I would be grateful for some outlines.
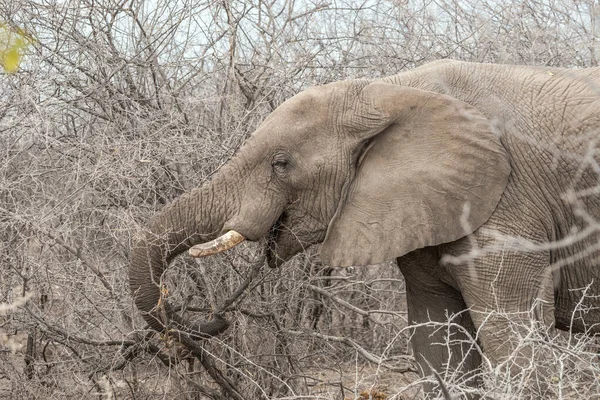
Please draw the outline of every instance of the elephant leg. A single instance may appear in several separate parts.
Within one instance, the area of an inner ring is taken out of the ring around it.
[[[540,385],[536,389],[537,395],[544,396],[545,389],[543,383],[550,373],[551,365],[543,366],[547,362],[539,347],[533,344],[536,335],[546,333],[539,329],[554,326],[554,283],[549,264],[549,254],[545,252],[527,252],[510,249],[507,243],[498,243],[489,238],[477,238],[480,249],[477,256],[447,268],[453,279],[457,282],[474,324],[486,358],[495,369],[508,379],[526,380]]]
[[[445,381],[452,376],[460,376],[462,381],[473,387],[479,386],[478,374],[481,360],[477,345],[473,340],[475,333],[472,321],[459,291],[437,278],[436,272],[439,266],[439,257],[436,248],[425,248],[408,254],[398,259],[398,264],[405,278],[409,323],[413,325],[410,340],[415,356],[424,376],[429,375],[433,368]],[[437,383],[431,382],[424,385],[424,392],[435,397],[440,389]]]

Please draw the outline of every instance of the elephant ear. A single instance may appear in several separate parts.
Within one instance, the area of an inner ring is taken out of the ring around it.
[[[321,257],[324,263],[334,266],[365,265],[391,260],[419,248],[454,241],[470,233],[483,224],[493,212],[506,186],[510,169],[508,156],[490,122],[475,108],[446,95],[380,82],[367,84],[359,93],[356,103],[348,113],[346,132],[364,149],[359,159],[356,174],[328,229],[321,251]]]

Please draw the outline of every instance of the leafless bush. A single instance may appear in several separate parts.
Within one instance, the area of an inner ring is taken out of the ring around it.
[[[473,349],[481,354],[483,362],[479,375],[484,384],[481,388],[474,388],[469,386],[462,375],[451,369],[437,371],[441,380],[452,396],[464,396],[477,394],[483,398],[506,399],[537,398],[557,398],[562,399],[595,397],[600,389],[598,361],[598,341],[593,336],[582,334],[574,334],[549,328],[539,323],[536,314],[536,304],[529,312],[518,315],[510,313],[500,313],[490,317],[500,317],[510,322],[508,327],[511,337],[518,337],[518,342],[511,353],[499,364],[491,363],[477,341],[479,331],[472,337],[460,324],[453,322],[459,317],[455,315],[449,316],[447,323],[443,324],[432,322],[426,324],[444,332],[445,341],[433,345],[450,348],[456,339],[450,332],[457,329],[467,336]],[[405,389],[425,381],[438,383],[435,376],[429,376],[415,381]],[[581,305],[573,312],[573,318],[578,318],[578,314],[585,311]],[[583,296],[581,304],[593,299]],[[517,369],[511,367],[518,364]]]
[[[12,303],[26,292],[32,294],[26,305],[0,317],[2,339],[0,353],[0,397],[7,398],[259,398],[344,397],[357,398],[383,384],[383,371],[413,371],[408,353],[402,277],[393,265],[337,271],[319,265],[308,252],[276,271],[261,267],[260,252],[255,246],[197,263],[180,257],[169,271],[168,295],[179,300],[186,313],[203,320],[214,308],[223,307],[234,322],[226,335],[191,349],[148,332],[133,308],[127,286],[126,267],[131,246],[147,218],[176,196],[206,180],[233,153],[260,121],[286,98],[307,86],[352,77],[375,77],[395,73],[437,58],[579,67],[597,65],[598,49],[594,2],[557,0],[533,2],[383,1],[198,1],[86,0],[59,2],[13,1],[0,3],[0,20],[8,26],[23,28],[36,39],[17,74],[0,76],[0,228],[1,246],[0,303]],[[546,348],[558,363],[561,383],[568,375],[570,386],[550,386],[558,391],[582,391],[577,370],[597,385],[591,339],[569,337],[566,342],[547,341]],[[507,396],[517,393],[513,377],[490,382],[491,391]],[[394,399],[406,395],[408,380],[395,379],[384,388]],[[461,391],[460,377],[445,375],[451,390]],[[8,340],[22,345],[21,353],[8,351]]]

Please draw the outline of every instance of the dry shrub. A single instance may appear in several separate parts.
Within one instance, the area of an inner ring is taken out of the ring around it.
[[[450,57],[475,61],[579,67],[597,65],[597,38],[593,37],[596,14],[591,1],[503,2],[400,1],[334,2],[197,1],[87,0],[56,2],[14,1],[0,3],[0,20],[4,26],[23,29],[37,39],[24,56],[19,73],[0,76],[0,264],[0,303],[10,304],[25,293],[32,293],[28,303],[0,317],[0,398],[240,398],[253,399],[362,396],[361,392],[387,394],[390,399],[414,395],[414,367],[407,353],[408,334],[401,274],[391,265],[335,271],[317,264],[309,251],[276,271],[260,266],[260,250],[252,244],[229,254],[197,262],[181,257],[168,272],[169,295],[191,318],[206,319],[215,308],[225,306],[233,325],[223,337],[202,343],[194,353],[169,339],[148,332],[131,303],[126,276],[130,247],[149,217],[176,196],[203,182],[230,157],[261,120],[287,97],[308,86],[347,78],[386,76],[434,59]],[[550,366],[555,366],[557,381],[546,386],[555,395],[597,391],[592,338],[550,334],[536,330],[522,338],[526,344],[535,342]],[[505,378],[501,368],[483,372],[491,393],[516,397],[531,373]],[[451,373],[442,374],[453,393],[468,391]],[[227,306],[227,301],[241,284],[249,286]],[[22,346],[13,353],[10,343]]]

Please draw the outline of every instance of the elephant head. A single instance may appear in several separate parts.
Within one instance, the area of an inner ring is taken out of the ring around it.
[[[233,158],[217,172],[210,182],[182,196],[166,207],[149,222],[148,228],[133,250],[129,273],[130,285],[136,304],[152,328],[161,331],[167,322],[200,336],[217,334],[228,326],[219,315],[206,325],[191,327],[161,300],[160,280],[165,268],[174,256],[200,243],[206,243],[191,250],[197,256],[229,248],[245,238],[254,241],[267,236],[269,245],[269,264],[276,266],[312,244],[321,243],[322,262],[333,266],[366,265],[393,259],[418,248],[454,241],[482,225],[492,213],[505,187],[509,171],[508,157],[490,123],[478,110],[449,96],[379,81],[354,80],[338,82],[306,90],[286,101],[270,114]]]

